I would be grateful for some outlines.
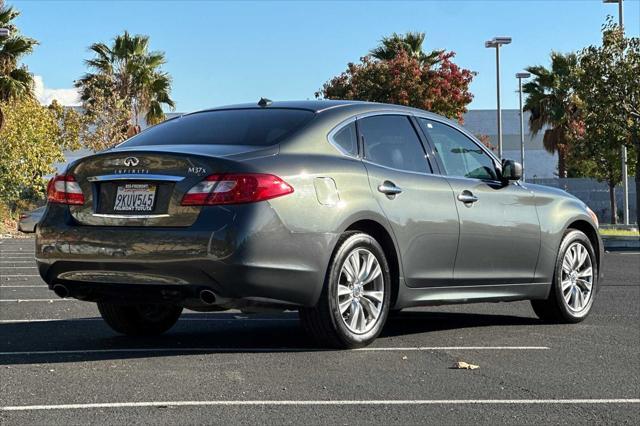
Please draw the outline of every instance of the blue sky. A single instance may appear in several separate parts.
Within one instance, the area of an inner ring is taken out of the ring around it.
[[[471,109],[495,108],[495,50],[484,48],[484,41],[494,36],[505,35],[513,37],[513,43],[502,49],[503,107],[517,108],[516,80],[513,75],[527,65],[547,64],[550,50],[566,52],[599,42],[601,25],[609,13],[617,19],[617,5],[603,4],[601,0],[513,1],[423,1],[415,2],[313,1],[255,2],[176,1],[9,1],[5,2],[23,11],[18,23],[23,33],[39,40],[41,44],[25,61],[33,73],[42,77],[49,93],[66,93],[48,90],[71,88],[74,80],[87,71],[82,61],[90,56],[86,46],[98,41],[108,41],[123,30],[150,35],[152,49],[165,51],[168,62],[165,68],[173,77],[173,95],[178,111],[190,111],[211,106],[258,100],[261,95],[275,100],[312,98],[324,82],[345,69],[348,62],[355,61],[375,46],[380,38],[393,32],[422,31],[427,33],[425,49],[443,48],[457,52],[456,63],[479,73],[470,87],[475,96]],[[640,25],[640,1],[625,0],[625,26],[628,34],[638,36]]]

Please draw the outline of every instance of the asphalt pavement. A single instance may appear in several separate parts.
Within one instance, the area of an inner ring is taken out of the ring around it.
[[[274,315],[246,315],[236,311],[206,314],[185,311],[177,325],[164,336],[138,339],[117,335],[103,323],[94,304],[59,298],[49,291],[35,270],[33,240],[0,240],[0,424],[201,424],[206,423],[245,424],[427,424],[532,424],[636,423],[640,422],[640,252],[606,253],[604,268],[605,277],[590,317],[577,325],[549,325],[537,320],[528,302],[463,305],[410,309],[389,321],[378,341],[364,350],[332,351],[318,349],[305,335],[294,312]],[[480,366],[476,370],[462,370],[450,368],[458,360]]]

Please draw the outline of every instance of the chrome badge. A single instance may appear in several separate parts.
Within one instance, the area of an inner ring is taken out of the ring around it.
[[[123,164],[128,167],[134,167],[138,165],[139,163],[139,159],[136,157],[128,157],[124,159]]]

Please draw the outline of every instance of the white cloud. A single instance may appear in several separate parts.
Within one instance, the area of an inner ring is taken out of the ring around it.
[[[34,75],[34,90],[37,100],[43,105],[49,105],[54,100],[64,106],[77,106],[81,104],[79,93],[76,88],[66,88],[56,89],[45,87],[42,76]]]

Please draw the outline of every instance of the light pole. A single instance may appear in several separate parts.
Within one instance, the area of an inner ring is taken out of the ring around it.
[[[495,48],[496,52],[496,83],[497,105],[497,125],[499,157],[502,161],[503,153],[502,124],[500,98],[500,56],[499,52],[502,45],[510,44],[512,40],[511,37],[494,37],[493,39],[485,42],[485,48]]]
[[[519,95],[519,107],[520,129],[520,144],[521,154],[522,176],[522,181],[525,182],[525,158],[524,135],[524,120],[523,115],[522,92],[522,80],[528,78],[532,75],[527,72],[520,72],[515,74],[518,79]]]
[[[623,145],[621,153],[621,169],[622,173],[623,195],[623,223],[628,226],[629,223],[629,210],[628,181],[627,158],[627,147]],[[603,0],[603,3],[618,3],[619,26],[624,36],[623,13],[623,0]]]

